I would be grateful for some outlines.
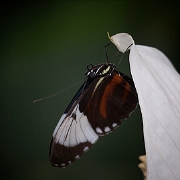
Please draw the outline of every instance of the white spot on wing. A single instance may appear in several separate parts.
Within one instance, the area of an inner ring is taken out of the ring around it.
[[[77,155],[76,154],[75,159],[79,159],[80,157],[81,156]]]
[[[107,126],[107,128],[106,126],[104,130],[106,133],[112,130]]]
[[[87,152],[89,148],[90,147],[86,147],[82,150],[85,152]]]
[[[117,123],[113,123],[112,126],[115,127],[117,126]]]
[[[102,131],[98,126],[96,129],[97,134],[98,133],[102,133]]]

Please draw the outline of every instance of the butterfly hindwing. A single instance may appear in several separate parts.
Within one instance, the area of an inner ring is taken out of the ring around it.
[[[70,164],[77,159],[85,152],[97,141],[98,137],[98,136],[94,131],[91,126],[87,118],[87,116],[83,115],[84,114],[79,111],[79,105],[78,103],[72,112],[69,116],[62,117],[63,119],[62,123],[57,125],[57,127],[54,132],[53,135],[50,148],[50,157],[51,161],[54,166],[63,167],[64,167]]]

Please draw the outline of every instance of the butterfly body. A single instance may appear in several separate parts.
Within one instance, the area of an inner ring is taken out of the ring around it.
[[[120,72],[118,70],[114,64],[106,62],[108,63],[97,65],[98,66],[89,65],[85,73],[87,79],[76,94],[64,112],[57,125],[54,131],[51,142],[50,149],[50,159],[53,166],[60,167],[65,167],[69,165],[77,159],[83,154],[98,140],[99,136],[102,136],[108,134],[121,124],[122,120],[128,118],[131,112],[136,108],[138,100],[136,91],[132,79]]]

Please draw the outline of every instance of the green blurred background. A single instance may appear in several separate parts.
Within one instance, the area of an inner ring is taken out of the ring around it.
[[[66,88],[84,78],[84,72],[87,65],[91,63],[96,64],[102,63],[106,61],[105,55],[102,48],[109,42],[106,32],[108,31],[112,35],[121,32],[127,32],[132,35],[136,43],[155,47],[164,52],[171,60],[178,71],[180,71],[179,52],[179,28],[180,22],[179,17],[180,7],[178,2],[158,1],[39,1],[19,2],[1,1],[0,14],[0,54],[1,108],[0,133],[1,147],[0,151],[1,159],[1,179],[26,180],[40,180],[38,179],[51,180],[62,179],[67,180],[71,179],[86,180],[96,179],[111,180],[120,180],[143,179],[142,175],[137,166],[139,162],[138,156],[145,153],[144,147],[141,115],[139,107],[131,116],[128,120],[125,120],[122,126],[109,135],[102,138],[84,155],[72,165],[64,169],[53,168],[50,164],[48,155],[49,145],[52,133],[60,117],[75,93],[78,89],[81,83],[55,97],[33,104],[33,100],[50,95]],[[126,55],[119,68],[122,73],[130,74],[128,60]],[[107,48],[110,57],[114,56],[117,52],[116,48],[112,45]],[[111,61],[117,64],[120,58],[120,55]]]

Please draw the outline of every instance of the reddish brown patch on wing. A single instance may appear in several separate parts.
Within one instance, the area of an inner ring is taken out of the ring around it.
[[[127,101],[127,95],[128,97],[130,90],[131,92],[131,86],[127,81],[124,87],[124,90],[122,98],[122,100],[121,100],[123,103]]]
[[[106,110],[107,101],[112,94],[112,93],[114,89],[117,84],[121,83],[122,79],[118,74],[114,74],[114,75],[110,82],[106,87],[104,91],[100,105],[100,114],[104,117],[102,118],[106,118],[107,117]]]

